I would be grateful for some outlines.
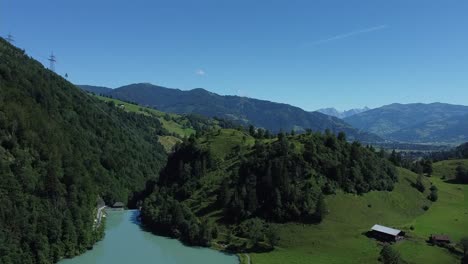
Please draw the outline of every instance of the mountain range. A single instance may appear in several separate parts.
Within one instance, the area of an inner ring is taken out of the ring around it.
[[[135,102],[141,105],[148,106],[166,112],[182,114],[194,113],[210,117],[218,117],[235,121],[241,124],[252,124],[257,127],[267,129],[273,132],[286,131],[294,130],[301,133],[307,129],[311,129],[315,131],[323,131],[328,129],[336,133],[342,131],[346,133],[349,139],[354,140],[354,139],[366,142],[382,142],[383,139],[373,134],[363,131],[359,131],[339,118],[334,117],[317,112],[308,112],[291,105],[237,96],[224,96],[213,93],[200,88],[187,91],[162,87],[146,83],[128,85],[114,89],[99,87],[79,85],[81,88],[87,91],[127,101]]]
[[[341,119],[349,117],[369,110],[371,109],[367,107],[361,108],[357,108],[343,111],[339,111],[335,108],[331,107],[333,108],[325,108],[317,110],[317,112],[336,117]]]
[[[162,111],[183,114],[193,113],[211,117],[218,117],[235,121],[243,125],[250,124],[276,132],[293,130],[301,132],[309,128],[315,131],[322,131],[329,129],[334,132],[345,131],[348,135],[349,139],[375,143],[376,142],[393,141],[411,143],[460,143],[468,140],[468,106],[439,103],[424,104],[420,103],[408,104],[392,104],[373,109],[366,108],[356,109],[341,112],[333,108],[327,108],[312,112],[308,112],[291,105],[244,97],[234,96],[223,96],[199,88],[187,91],[162,87],[146,83],[128,85],[114,89],[103,87],[84,85],[78,86],[85,90],[99,94],[137,103],[141,105],[148,106]]]
[[[454,143],[468,141],[468,106],[439,103],[424,104],[420,103],[415,104],[393,104],[374,109],[345,118],[344,121],[361,130],[376,134],[386,139],[406,142],[419,143]]]

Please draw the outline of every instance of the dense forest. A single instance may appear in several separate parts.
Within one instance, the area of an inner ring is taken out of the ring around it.
[[[437,161],[452,159],[468,159],[468,143],[464,143],[453,149],[452,150],[435,152],[431,153],[428,155],[432,160]]]
[[[221,137],[222,133],[218,131],[196,137],[192,137],[180,144],[170,157],[157,182],[152,188],[153,192],[145,201],[142,213],[143,222],[156,233],[177,237],[191,244],[206,245],[206,237],[199,233],[198,238],[186,231],[188,226],[197,226],[196,230],[202,230],[201,225],[205,220],[204,215],[214,211],[221,211],[221,217],[216,223],[236,226],[255,219],[265,222],[277,222],[298,221],[308,223],[318,223],[326,216],[327,210],[322,196],[340,191],[360,194],[375,190],[391,191],[398,177],[394,166],[371,147],[365,147],[356,142],[352,143],[347,142],[345,133],[341,133],[337,136],[332,133],[314,133],[310,131],[301,135],[279,133],[274,137],[250,130],[250,136],[246,131],[239,137],[239,143],[228,150],[224,158],[214,157],[212,146],[208,143],[211,137]],[[208,200],[213,202],[203,208],[194,209],[186,204],[200,205]],[[251,146],[247,143],[249,139],[255,141]],[[232,140],[236,132],[229,132]],[[212,194],[215,198],[209,199]]]
[[[100,195],[108,204],[116,201],[135,203],[134,191],[145,189],[146,180],[156,178],[165,163],[166,155],[162,147],[157,142],[157,136],[166,133],[158,120],[142,115],[127,113],[88,95],[27,56],[24,51],[14,47],[0,38],[0,263],[10,264],[15,263],[55,263],[63,257],[72,257],[91,247],[102,234],[98,229],[94,231],[93,224],[96,213],[96,201]]]

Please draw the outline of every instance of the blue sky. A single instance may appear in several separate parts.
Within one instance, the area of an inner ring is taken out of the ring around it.
[[[185,90],[200,87],[221,94],[232,94],[288,103],[309,110],[332,106],[341,109],[366,106],[375,107],[390,103],[433,102],[468,104],[468,11],[468,1],[443,0],[359,0],[290,1],[200,0],[196,1],[88,0],[72,1],[2,0],[0,4],[0,33],[4,36],[11,32],[15,39],[15,44],[43,63],[52,51],[57,55],[56,71],[61,74],[67,73],[73,83],[114,87],[137,82],[146,82]]]

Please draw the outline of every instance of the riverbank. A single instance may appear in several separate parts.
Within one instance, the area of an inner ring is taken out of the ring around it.
[[[196,263],[211,264],[239,264],[239,258],[235,255],[224,254],[224,253],[207,248],[203,248],[189,247],[182,244],[178,240],[157,236],[143,230],[140,225],[138,218],[139,212],[135,210],[128,210],[126,211],[108,211],[106,219],[106,234],[103,240],[97,243],[92,250],[72,259],[63,260],[58,264],[84,264],[91,263],[102,264],[153,263],[176,264]]]

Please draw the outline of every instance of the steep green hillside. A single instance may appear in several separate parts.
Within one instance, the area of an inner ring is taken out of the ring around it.
[[[86,94],[59,76],[46,69],[38,62],[31,59],[21,51],[0,38],[0,263],[53,263],[64,257],[74,256],[91,247],[102,234],[93,228],[97,198],[101,195],[108,204],[117,201],[132,202],[133,193],[144,188],[147,180],[156,177],[166,158],[163,148],[156,140],[156,135],[166,134],[158,120],[147,116],[127,113]]]
[[[184,138],[189,137],[197,132],[212,130],[223,128],[230,128],[238,126],[228,120],[216,119],[212,119],[193,114],[185,115],[181,115],[170,113],[166,113],[147,107],[141,106],[135,103],[131,103],[108,97],[96,95],[92,90],[91,94],[97,98],[114,106],[123,111],[135,113],[151,117],[156,119],[160,122],[167,133],[167,135],[158,136],[158,141],[163,145],[167,152],[171,152],[173,148],[177,143],[181,143]]]
[[[467,140],[468,136],[466,132],[468,128],[467,120],[468,110],[468,106],[444,104],[442,103],[434,103],[430,104],[393,104],[370,110],[344,119],[348,123],[357,128],[367,132],[374,133],[387,139],[411,142],[454,142],[458,143],[462,141]]]
[[[368,142],[379,142],[384,140],[373,134],[358,131],[348,124],[337,118],[325,115],[318,112],[307,112],[299,108],[290,105],[243,97],[235,96],[223,96],[209,92],[203,89],[196,89],[188,91],[173,89],[143,83],[141,84],[134,84],[110,90],[107,95],[127,101],[136,102],[142,105],[150,106],[165,112],[177,113],[181,114],[194,113],[203,115],[207,117],[218,117],[233,120],[242,124],[251,124],[274,132],[295,130],[302,131],[309,129],[316,131],[322,131],[329,129],[337,133],[341,131],[345,132],[350,138]],[[89,85],[84,88],[89,89]]]
[[[117,99],[95,95],[99,99],[106,102],[113,102],[116,107],[127,112],[131,112],[153,117],[159,120],[164,128],[171,134],[175,136],[180,138],[187,137],[195,133],[195,128],[190,119],[185,116],[174,114],[170,114],[166,113],[150,108],[142,106],[132,103],[125,102]],[[206,119],[206,127],[200,124],[195,124],[199,130],[208,129],[210,125],[214,127],[216,124],[211,120]],[[214,124],[207,124],[211,121]]]
[[[267,264],[284,263],[377,263],[382,244],[364,235],[373,224],[382,224],[407,231],[407,239],[392,246],[401,253],[403,259],[409,263],[457,263],[460,257],[446,249],[426,244],[429,234],[448,234],[456,241],[467,235],[463,228],[467,224],[465,198],[466,186],[446,182],[438,178],[444,175],[447,181],[452,179],[456,166],[466,161],[448,161],[434,164],[434,176],[421,178],[426,191],[420,192],[415,187],[419,177],[410,171],[397,168],[398,180],[392,178],[392,169],[369,148],[347,143],[330,135],[313,135],[280,136],[274,139],[256,139],[244,132],[233,130],[221,130],[211,132],[185,142],[170,158],[153,193],[145,201],[142,213],[144,224],[156,233],[179,238],[187,243],[214,247],[218,249],[239,252],[246,249],[253,263]],[[428,199],[431,183],[438,188],[438,199],[435,203]],[[323,214],[317,215],[321,192],[326,193]]]
[[[454,243],[458,243],[462,237],[468,237],[468,209],[467,205],[468,189],[468,185],[455,184],[451,181],[455,176],[456,167],[462,164],[468,167],[468,160],[450,160],[434,163],[434,172],[431,178],[432,184],[438,188],[439,199],[431,207],[426,213],[416,218],[412,223],[414,229],[413,233],[415,238],[412,243],[408,243],[400,244],[398,248],[405,255],[414,260],[410,263],[459,263],[458,257],[452,256],[453,260],[444,262],[433,258],[433,253],[435,256],[435,248],[424,244],[424,240],[428,238],[431,234],[448,234]],[[447,254],[448,250],[443,250],[443,253]]]
[[[363,147],[358,143],[349,144],[344,135],[320,134],[285,135],[280,133],[277,138],[254,138],[245,132],[229,129],[225,129],[202,134],[198,138],[192,137],[177,147],[176,151],[172,154],[155,187],[150,186],[150,190],[155,190],[145,201],[141,217],[147,227],[159,234],[177,237],[190,244],[203,245],[211,245],[211,239],[201,230],[206,230],[212,224],[222,229],[227,228],[235,233],[235,241],[227,246],[234,249],[242,248],[256,251],[258,247],[268,249],[269,242],[262,237],[257,239],[250,237],[252,225],[258,227],[261,232],[272,232],[265,221],[281,223],[289,222],[318,223],[326,218],[327,210],[321,204],[323,200],[323,193],[330,194],[337,192],[356,193],[366,193],[373,190],[392,190],[397,180],[396,171],[389,162],[381,158],[370,148]]]

